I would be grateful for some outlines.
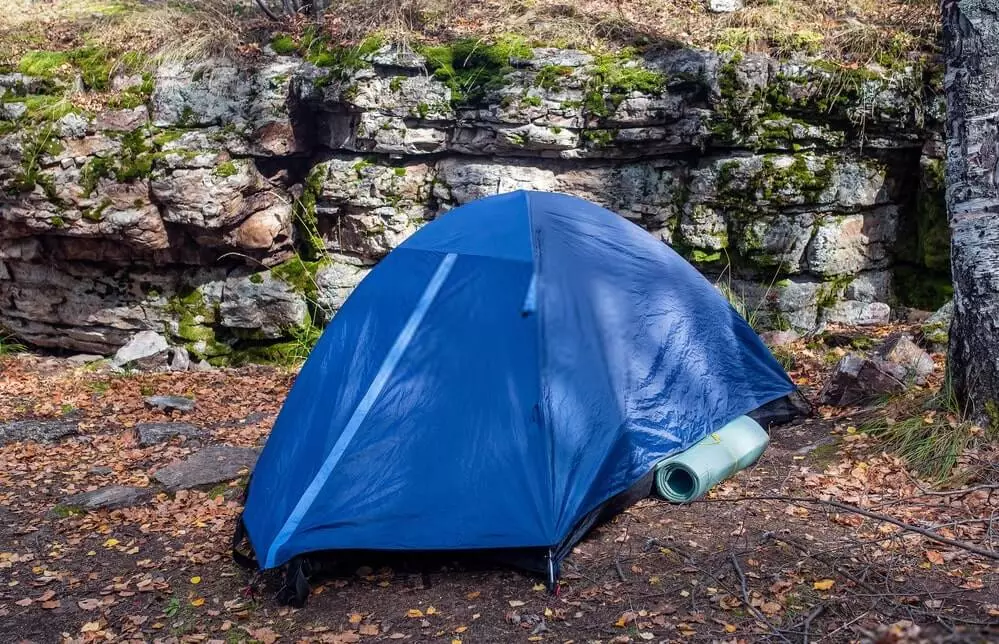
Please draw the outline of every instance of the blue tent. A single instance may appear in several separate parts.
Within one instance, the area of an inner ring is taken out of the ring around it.
[[[378,264],[348,298],[303,366],[261,455],[249,487],[243,524],[261,569],[275,568],[305,554],[333,550],[489,550],[519,552],[554,583],[561,559],[606,509],[632,492],[648,493],[653,465],[735,418],[792,393],[795,387],[757,335],[706,279],[671,249],[625,219],[582,199],[560,194],[518,191],[469,202],[426,225]]]

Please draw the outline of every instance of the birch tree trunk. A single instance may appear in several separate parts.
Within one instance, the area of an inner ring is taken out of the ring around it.
[[[946,70],[944,85],[947,107],[946,201],[951,232],[951,256],[955,309],[950,335],[949,364],[958,395],[975,419],[987,422],[999,422],[999,252],[999,0],[941,0]]]

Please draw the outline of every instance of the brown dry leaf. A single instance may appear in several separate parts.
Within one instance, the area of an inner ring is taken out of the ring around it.
[[[59,599],[42,602],[41,607],[44,609],[53,609],[58,608],[62,605]]]
[[[30,606],[34,601],[30,598],[24,598],[13,603],[18,606],[25,607]]]
[[[782,611],[782,607],[779,603],[773,602],[766,602],[759,608],[763,613],[769,615],[774,615]]]
[[[36,601],[43,602],[49,601],[55,597],[56,593],[55,591],[50,589],[37,598]]]
[[[615,623],[615,626],[623,628],[636,620],[637,614],[633,611],[627,611],[621,615]]]
[[[509,600],[508,603],[510,606],[516,608],[516,607],[520,607],[525,605],[525,602],[524,602],[520,600]]]
[[[399,632],[395,632],[390,635],[389,634],[389,639],[402,639],[406,637],[407,636],[403,633]]]
[[[459,626],[454,629],[454,632],[460,634],[466,631],[468,627],[463,625]]]
[[[422,611],[418,609],[409,609],[406,614],[406,617],[411,618],[421,618],[425,616]]]
[[[927,550],[925,553],[926,559],[931,563],[935,565],[944,565],[944,560],[943,556],[940,552],[933,550]]]
[[[373,624],[361,624],[358,630],[360,635],[370,636],[374,636],[378,635],[380,630],[378,626]]]
[[[466,598],[470,600],[472,600],[476,599],[481,595],[481,591],[474,591],[466,594]]]
[[[363,620],[363,615],[356,613],[351,613],[349,616],[349,623],[353,625],[358,624]]]
[[[95,621],[93,622],[87,622],[82,625],[80,631],[84,633],[96,632],[102,629],[100,627],[100,622]]]
[[[426,610],[426,615],[433,615],[437,613],[438,612],[436,608],[435,607],[431,605]]]
[[[95,610],[101,606],[101,601],[97,599],[84,599],[77,602],[78,606],[83,610]]]
[[[274,644],[281,636],[270,628],[268,627],[263,627],[256,629],[247,629],[247,634],[252,638],[259,641],[262,644]]]
[[[813,588],[817,590],[826,591],[831,589],[835,583],[833,579],[823,579],[813,583]]]

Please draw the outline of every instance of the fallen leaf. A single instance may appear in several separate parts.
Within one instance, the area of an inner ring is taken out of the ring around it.
[[[769,615],[774,615],[778,613],[782,610],[782,606],[778,603],[774,602],[766,602],[759,608],[763,613]]]
[[[363,615],[357,613],[353,613],[349,615],[349,623],[353,625],[358,624],[363,620]]]
[[[101,603],[100,600],[94,599],[84,599],[77,602],[79,607],[84,610],[94,610],[100,607]]]
[[[460,634],[464,632],[467,630],[467,626],[460,626],[454,629],[456,633]]]
[[[637,618],[637,614],[632,611],[627,611],[621,615],[615,623],[615,626],[622,628],[633,622]]]
[[[30,598],[24,598],[13,603],[17,604],[16,605],[24,607],[30,606],[33,602],[34,601]]]
[[[474,591],[466,594],[466,598],[470,600],[472,600],[476,599],[481,595],[481,591]]]
[[[826,591],[831,589],[835,583],[833,579],[823,579],[813,583],[813,588],[817,590]]]
[[[198,584],[201,582],[202,578],[199,576],[195,576],[190,579],[191,584]]]
[[[421,610],[417,609],[409,609],[405,615],[409,618],[421,618],[425,615]]]
[[[36,599],[36,601],[44,602],[50,600],[55,597],[56,593],[52,590],[48,590]]]
[[[941,553],[937,551],[931,550],[927,550],[925,553],[926,559],[931,563],[935,565],[944,565],[944,559]]]
[[[437,613],[437,609],[433,606],[429,606],[426,610],[426,615],[433,615]]]
[[[60,608],[61,604],[60,600],[57,599],[44,602],[41,605],[43,609],[51,609]]]
[[[205,599],[200,597],[194,599],[190,602],[192,606],[198,607],[202,606],[205,602]]]
[[[546,588],[544,584],[540,583],[536,584],[532,587],[533,592],[534,591],[538,591],[536,592],[544,591]]]
[[[107,548],[111,548],[119,544],[119,540],[112,538],[110,538],[105,541],[103,545]]]
[[[361,635],[370,636],[375,636],[379,634],[379,627],[373,624],[361,624],[358,630]]]
[[[92,632],[96,632],[100,630],[100,622],[96,621],[94,622],[87,622],[82,625],[80,631],[85,633]]]
[[[403,633],[399,632],[395,632],[390,635],[389,634],[389,639],[402,639],[406,637],[407,636]]]
[[[524,606],[525,602],[518,600],[509,600],[508,603],[511,607],[517,607]]]
[[[262,643],[260,644],[274,644],[280,637],[280,635],[268,627],[264,627],[256,629],[247,629],[247,632],[250,637]]]
[[[728,633],[732,633],[736,632],[737,628],[734,624],[725,623],[723,627],[725,632]]]

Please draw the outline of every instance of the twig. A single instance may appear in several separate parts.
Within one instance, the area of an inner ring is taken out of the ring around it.
[[[941,536],[929,530],[908,524],[889,516],[873,512],[854,506],[836,501],[811,498],[775,495],[773,496],[757,496],[749,497],[706,499],[705,502],[734,502],[770,500],[825,505],[880,521],[892,524],[906,531],[920,534],[934,541],[948,545],[994,560],[999,560],[999,553],[981,548],[969,543]]]
[[[730,553],[730,560],[735,571],[739,578],[743,600],[747,608],[754,616],[758,620],[767,626],[768,629],[790,644],[790,640],[777,630],[771,622],[757,609],[752,605],[748,591],[746,578],[743,572],[736,556],[734,553]]]
[[[826,603],[822,603],[810,612],[804,621],[803,628],[802,644],[808,644],[809,640],[809,633],[812,622],[824,612],[826,608]]]
[[[623,571],[619,560],[616,555],[614,563],[615,565],[616,571],[621,582],[626,583],[628,580]]]

